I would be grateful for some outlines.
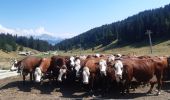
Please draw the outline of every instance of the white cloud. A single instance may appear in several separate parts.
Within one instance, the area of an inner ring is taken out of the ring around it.
[[[1,25],[0,26],[0,32],[5,33],[14,33],[15,31],[15,30],[7,28]]]
[[[16,34],[19,36],[35,36],[43,34],[47,34],[53,36],[54,36],[54,33],[48,32],[47,29],[46,31],[44,27],[39,27],[35,29],[22,29],[18,28],[14,29],[5,27],[0,24],[0,33],[5,33],[6,34],[7,33],[15,35]]]

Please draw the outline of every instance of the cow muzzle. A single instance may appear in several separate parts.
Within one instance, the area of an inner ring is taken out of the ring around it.
[[[122,75],[120,74],[116,74],[116,81],[119,82],[122,80]]]
[[[88,67],[84,67],[83,71],[82,75],[83,73],[83,84],[88,84],[89,82],[89,78],[90,74],[89,69]]]
[[[101,76],[107,76],[106,71],[100,71]]]
[[[65,73],[66,75],[66,69],[60,69],[58,77],[57,81],[58,80],[60,82],[62,82],[62,78]]]

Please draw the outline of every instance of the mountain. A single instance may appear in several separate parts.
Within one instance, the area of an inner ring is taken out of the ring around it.
[[[164,38],[166,40],[170,39],[170,4],[159,8],[144,11],[120,21],[94,28],[83,33],[79,35],[69,39],[64,40],[55,45],[55,46],[61,50],[66,50],[77,49],[81,47],[81,48],[86,49],[92,49],[97,46],[105,47],[106,46],[110,44],[114,41],[118,41],[115,43],[118,46],[125,44],[129,44],[138,42],[147,41],[148,41],[148,35],[146,34],[147,30],[150,30],[152,34],[151,35],[151,36],[154,42],[155,41],[160,38]]]
[[[42,40],[44,40],[53,45],[54,45],[60,42],[61,41],[63,40],[61,38],[57,38],[53,36],[46,34],[42,34],[38,36],[35,36],[35,38]]]

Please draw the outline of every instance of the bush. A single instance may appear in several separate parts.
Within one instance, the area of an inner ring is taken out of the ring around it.
[[[19,49],[19,51],[23,51],[23,46],[20,46]]]
[[[7,44],[5,44],[5,50],[6,52],[10,52],[13,51],[13,47],[11,45]]]

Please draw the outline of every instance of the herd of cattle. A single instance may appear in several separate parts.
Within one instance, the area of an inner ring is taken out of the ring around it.
[[[43,82],[44,77],[48,77],[49,81],[54,81],[62,83],[62,82],[66,80],[70,82],[79,82],[88,85],[90,90],[94,90],[96,85],[97,86],[104,91],[108,89],[110,85],[116,85],[112,82],[116,82],[117,86],[121,87],[120,88],[120,93],[129,93],[129,88],[133,87],[133,82],[138,82],[136,83],[143,84],[150,83],[150,88],[148,92],[149,93],[151,93],[155,83],[159,83],[158,84],[157,90],[158,89],[157,95],[159,95],[161,90],[162,84],[163,79],[167,77],[170,69],[170,57],[166,57],[164,56],[160,57],[156,56],[132,56],[116,54],[117,55],[106,55],[94,54],[96,55],[78,56],[61,56],[59,55],[53,56],[49,58],[42,58],[31,56],[29,56],[19,61],[15,60],[14,61],[12,68],[11,66],[11,71],[17,70],[22,76],[23,74],[23,83],[25,80],[25,76],[29,74],[30,74],[30,81],[34,80],[36,82]],[[156,76],[156,80],[152,79]]]

